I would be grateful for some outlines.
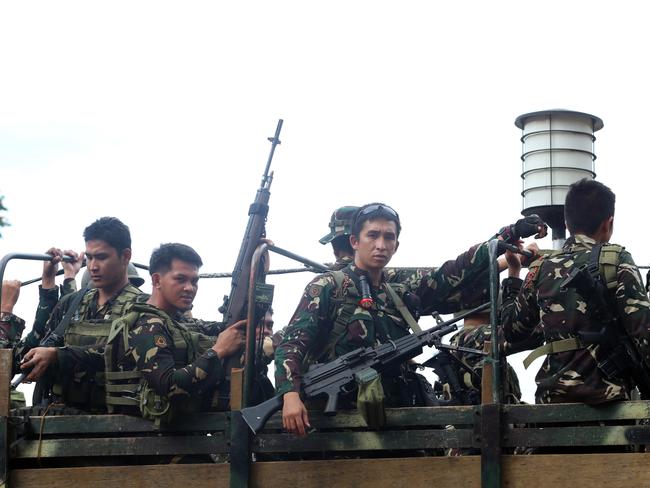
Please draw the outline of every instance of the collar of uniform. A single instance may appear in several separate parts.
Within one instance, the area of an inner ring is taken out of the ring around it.
[[[93,316],[108,308],[110,308],[115,300],[123,293],[126,288],[130,286],[130,284],[128,281],[125,286],[124,286],[115,293],[101,306],[98,305],[98,300],[99,294],[97,289],[95,288],[89,290],[88,293],[91,293],[90,301],[91,305],[91,309],[93,309]]]
[[[368,272],[362,269],[361,269],[352,263],[347,266],[346,267],[345,269],[349,270],[349,272],[357,277],[362,276],[362,275],[368,277]],[[386,278],[385,273],[383,270],[381,280],[382,283],[386,282]]]
[[[583,234],[576,234],[567,239],[564,247],[571,247],[576,246],[583,247],[587,249],[591,249],[595,245],[597,244],[594,239]]]

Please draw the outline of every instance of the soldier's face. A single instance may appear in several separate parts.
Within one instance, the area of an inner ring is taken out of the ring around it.
[[[103,240],[90,240],[86,242],[85,258],[87,268],[94,286],[98,289],[110,290],[115,287],[120,285],[126,281],[127,272],[127,268],[131,255],[131,249],[124,249],[120,255],[117,250]]]
[[[159,307],[166,311],[171,312],[177,311],[184,312],[192,308],[192,304],[198,290],[199,268],[192,264],[173,258],[170,270],[164,274],[155,272],[152,276],[152,283],[159,296]]]
[[[381,270],[386,266],[398,248],[397,231],[396,222],[381,218],[365,221],[359,236],[351,236],[350,241],[355,252],[355,264],[362,269],[369,271],[372,270]]]

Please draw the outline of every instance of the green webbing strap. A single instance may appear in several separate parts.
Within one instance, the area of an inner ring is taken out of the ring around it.
[[[547,343],[542,346],[535,349],[524,359],[523,364],[526,370],[534,360],[545,355],[576,350],[583,349],[586,347],[576,337]]]
[[[116,381],[133,379],[137,379],[142,377],[142,373],[139,371],[115,371],[111,372],[106,372],[105,377],[107,380]]]
[[[414,332],[419,333],[423,331],[413,316],[397,293],[389,284],[385,284],[385,288],[396,307],[408,325]]]

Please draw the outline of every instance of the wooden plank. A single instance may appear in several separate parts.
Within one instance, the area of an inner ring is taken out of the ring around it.
[[[633,487],[645,487],[650,486],[650,454],[644,453],[623,453],[619,454],[582,454],[560,455],[504,456],[503,488],[566,488],[589,487],[626,488]]]
[[[312,433],[304,437],[300,437],[288,434],[260,434],[253,439],[252,451],[260,453],[283,452],[359,451],[383,450],[409,450],[432,449],[447,447],[477,447],[481,446],[475,441],[473,429],[457,429],[451,430],[439,429],[431,430],[423,429],[421,430],[387,431]]]
[[[12,376],[12,364],[13,358],[12,349],[0,349],[0,417],[8,417],[10,409],[10,384]]]
[[[575,404],[516,405],[504,405],[503,408],[505,416],[504,421],[508,423],[549,423],[589,421],[599,421],[641,419],[650,418],[650,401],[624,401],[597,405]]]
[[[453,457],[369,459],[253,463],[252,488],[285,488],[293,486],[304,488],[321,488],[329,486],[363,488],[429,488],[433,485],[437,488],[480,488],[480,458],[476,456]],[[574,488],[584,486],[606,486],[610,488],[628,488],[632,486],[650,486],[650,453],[630,454],[616,454],[503,456],[504,488]],[[159,488],[165,486],[190,486],[194,488],[225,487],[229,484],[228,464],[194,464],[190,465],[170,465],[13,470],[10,474],[10,488],[29,488],[46,485],[50,488],[69,488],[73,485],[88,488],[105,488],[110,485],[125,488]]]
[[[504,440],[502,445],[511,447],[522,446],[528,447],[547,446],[594,446],[601,445],[606,446],[643,444],[650,443],[650,426],[643,426],[632,425],[628,426],[571,426],[536,428],[517,428],[510,430]]]
[[[124,488],[156,488],[177,486],[181,487],[186,486],[194,488],[226,488],[229,483],[229,466],[225,464],[173,464],[169,465],[67,468],[53,469],[24,469],[11,471],[9,486],[13,488],[30,488],[44,486],[51,488],[68,488],[72,487],[97,488],[117,487]]]
[[[102,456],[155,455],[196,454],[223,453],[228,451],[228,444],[223,435],[207,436],[125,437],[106,438],[56,439],[44,439],[41,444],[41,457],[47,458]],[[21,440],[11,445],[11,459],[36,458],[38,454],[39,440]]]
[[[198,431],[215,432],[225,430],[226,420],[226,412],[208,413],[180,418],[171,424],[162,424],[158,429],[152,421],[133,416],[123,415],[83,415],[47,416],[43,428],[43,434],[100,434],[104,433],[113,435],[119,433],[194,432]],[[41,427],[41,416],[31,416],[25,426],[27,432],[39,434]],[[14,417],[16,422],[22,422],[22,417]]]
[[[454,425],[460,424],[473,425],[478,406],[446,406],[444,407],[419,407],[386,409],[386,428],[424,427]],[[361,416],[356,410],[339,411],[335,416],[328,416],[318,411],[309,411],[310,422],[315,429],[322,430],[345,429],[355,428],[367,429],[367,425]],[[266,424],[265,430],[282,430],[281,412],[277,412]]]

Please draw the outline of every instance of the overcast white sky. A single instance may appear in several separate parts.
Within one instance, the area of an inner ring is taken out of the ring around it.
[[[82,250],[82,229],[99,216],[116,215],[132,228],[134,262],[146,263],[152,249],[162,242],[177,241],[193,245],[204,258],[204,271],[232,271],[250,205],[260,178],[278,117],[285,118],[281,145],[277,150],[267,233],[276,244],[320,261],[331,261],[330,248],[318,244],[334,207],[384,200],[401,213],[404,234],[392,265],[438,265],[518,218],[521,207],[521,133],[512,123],[522,113],[559,107],[592,113],[605,120],[595,145],[597,177],[618,193],[615,241],[627,246],[639,264],[650,263],[646,220],[647,180],[648,45],[647,8],[643,2],[562,1],[532,2],[329,1],[133,2],[2,2],[0,13],[0,187],[12,226],[1,231],[0,252],[43,252],[52,245]],[[269,280],[276,284],[276,325],[287,323],[310,276],[299,274]],[[196,316],[213,319],[230,282],[204,279],[196,303]],[[10,265],[5,276],[24,280],[41,274],[39,262]],[[24,289],[16,312],[31,321],[38,291],[33,286]],[[533,400],[531,375],[522,378],[527,400]],[[272,258],[272,268],[291,266],[284,258]]]

